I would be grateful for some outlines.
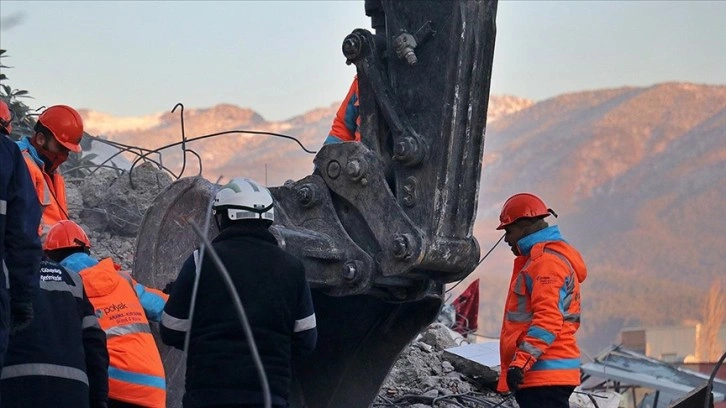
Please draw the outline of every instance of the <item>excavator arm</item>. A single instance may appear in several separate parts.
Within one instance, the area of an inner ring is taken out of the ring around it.
[[[494,45],[496,0],[417,1],[393,0],[366,0],[365,5],[376,33],[358,28],[344,39],[342,49],[348,63],[355,64],[358,74],[361,143],[340,143],[323,146],[315,157],[313,175],[271,189],[276,201],[276,220],[271,229],[281,247],[302,259],[312,288],[320,338],[315,353],[295,360],[292,407],[369,407],[400,351],[436,317],[443,301],[443,284],[463,279],[476,268],[481,250],[472,233],[476,212]],[[134,270],[140,280],[159,285],[175,278],[183,259],[199,244],[188,223],[204,224],[204,210],[213,197],[217,186],[201,177],[179,179],[160,195],[147,213],[138,236]],[[165,349],[163,356],[169,379],[169,406],[176,406],[183,392],[183,371],[178,353]],[[171,244],[166,236],[178,237]],[[212,225],[209,237],[217,233]]]

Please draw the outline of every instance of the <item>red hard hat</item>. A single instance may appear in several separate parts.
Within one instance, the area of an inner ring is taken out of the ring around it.
[[[513,223],[521,218],[548,217],[553,211],[548,208],[542,199],[535,195],[530,193],[519,193],[510,197],[504,204],[499,218],[501,224],[497,227],[497,231],[505,228],[504,227]]]
[[[81,227],[73,221],[67,220],[62,220],[57,223],[50,229],[42,248],[46,251],[50,251],[60,249],[80,247],[78,248],[90,248],[91,246],[89,238]]]
[[[45,110],[38,118],[38,122],[50,131],[58,142],[73,152],[81,152],[80,144],[83,133],[83,125],[82,118],[76,110],[66,105],[54,105]]]
[[[12,124],[11,126],[12,119],[12,115],[10,110],[6,102],[0,99],[0,130],[4,131],[9,136],[12,131]]]

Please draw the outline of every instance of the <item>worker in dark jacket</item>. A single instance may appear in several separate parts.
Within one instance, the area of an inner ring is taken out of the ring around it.
[[[222,188],[215,197],[214,211],[221,232],[213,241],[212,245],[230,275],[245,310],[268,381],[273,407],[287,407],[291,378],[291,358],[295,355],[311,352],[318,338],[310,291],[301,261],[281,249],[268,229],[274,219],[273,197],[266,188],[249,179],[236,178]],[[203,257],[194,312],[190,318],[190,306],[199,251],[195,251],[185,262],[172,289],[162,317],[161,335],[164,343],[182,349],[185,341],[185,334],[191,326],[183,404],[185,408],[208,407],[262,407],[264,402],[262,388],[249,345],[228,290],[209,253]]]
[[[66,271],[63,267],[45,257],[40,264],[40,288],[34,300],[34,318],[27,328],[11,336],[0,384],[3,408],[36,407],[106,408],[108,396],[108,354],[106,348],[106,337],[95,315],[94,310],[83,288],[82,280],[78,274]]]
[[[33,308],[32,301],[38,288],[38,273],[41,256],[40,243],[37,231],[41,215],[41,209],[22,156],[17,146],[8,136],[12,130],[10,110],[5,102],[0,99],[0,375],[1,375],[10,332],[20,330],[29,324],[33,316]]]

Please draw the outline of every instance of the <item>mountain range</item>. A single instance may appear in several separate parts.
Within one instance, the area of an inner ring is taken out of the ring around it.
[[[592,353],[617,340],[618,331],[625,326],[677,324],[685,320],[698,320],[701,315],[701,302],[713,280],[726,277],[726,218],[722,213],[726,196],[726,86],[683,83],[665,83],[647,87],[626,87],[570,93],[539,102],[511,96],[492,96],[490,100],[477,219],[474,231],[484,254],[501,236],[494,229],[502,202],[511,194],[526,190],[540,195],[561,216],[556,220],[567,240],[581,250],[590,270],[583,287],[583,322],[580,336],[586,353]],[[302,150],[293,140],[243,133],[232,133],[185,144],[202,158],[202,174],[210,180],[245,175],[273,186],[311,174],[313,155]],[[283,121],[268,121],[252,110],[223,103],[208,109],[186,109],[184,113],[184,134],[188,140],[198,136],[233,130],[263,131],[294,136],[310,151],[318,149],[328,132],[338,104],[316,109]],[[153,149],[183,140],[179,108],[175,111],[122,119],[90,110],[81,111],[87,132],[123,144]],[[452,294],[458,293],[472,279],[481,278],[480,327],[484,335],[497,336],[501,318],[501,310],[510,273],[512,255],[502,243]],[[177,146],[163,150],[163,163],[177,173],[181,169],[182,149]],[[195,155],[186,153],[185,177],[201,171]]]

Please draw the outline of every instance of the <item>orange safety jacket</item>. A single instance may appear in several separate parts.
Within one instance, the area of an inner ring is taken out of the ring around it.
[[[360,142],[361,138],[360,131],[359,98],[358,79],[356,75],[345,98],[339,108],[333,121],[330,132],[323,144],[330,144],[344,142]]]
[[[92,266],[79,270],[87,294],[94,308],[102,329],[106,332],[109,357],[109,398],[115,400],[151,408],[166,408],[166,384],[164,368],[147,319],[148,309],[141,305],[145,297],[151,297],[152,303],[157,303],[154,309],[154,320],[159,320],[168,296],[160,291],[144,287],[136,282],[128,273],[119,270],[110,258],[106,258]],[[61,264],[68,265],[70,270],[86,265],[92,264],[96,261],[84,253],[77,253],[66,258]],[[139,291],[144,294],[139,298]]]
[[[551,226],[521,239],[517,244],[521,254],[515,260],[505,308],[500,340],[501,373],[497,388],[498,392],[509,392],[505,376],[509,367],[521,367],[525,372],[522,388],[561,385],[575,386],[580,384],[580,352],[575,336],[580,324],[580,284],[587,276],[586,266],[579,252],[562,239],[557,226]]]
[[[38,232],[43,241],[50,228],[59,221],[68,219],[68,212],[66,200],[66,191],[64,179],[60,172],[56,171],[51,174],[45,172],[43,163],[28,140],[24,139],[18,143],[22,153],[32,181],[42,208],[42,217]]]

